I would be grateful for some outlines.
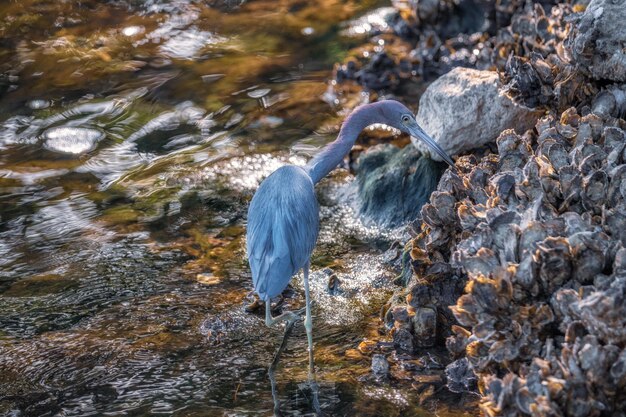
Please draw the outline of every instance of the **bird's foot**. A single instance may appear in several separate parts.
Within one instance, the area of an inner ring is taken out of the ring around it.
[[[306,382],[299,384],[298,387],[308,401],[310,406],[313,410],[316,416],[320,417],[324,415],[321,409],[319,398],[319,394],[320,388],[318,384],[314,380],[310,380]]]
[[[277,317],[286,316],[284,320],[287,321],[292,322],[301,321],[306,319],[306,308],[302,308],[297,310],[292,311],[288,311]]]
[[[302,316],[298,312],[294,312],[288,311],[276,317],[272,318],[266,318],[266,324],[268,327],[272,327],[283,321],[289,325],[297,322],[298,321],[302,320]]]
[[[285,297],[281,294],[274,298],[274,303],[271,303],[271,301],[267,301],[270,302],[270,307],[272,312],[279,312],[282,308],[282,307],[285,303]]]

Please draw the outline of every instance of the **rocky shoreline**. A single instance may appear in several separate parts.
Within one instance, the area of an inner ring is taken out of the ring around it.
[[[482,414],[492,416],[626,416],[626,232],[626,54],[626,4],[623,0],[557,1],[434,1],[396,2],[396,12],[387,16],[388,27],[372,32],[369,43],[357,50],[359,55],[337,66],[333,93],[347,104],[357,83],[368,100],[394,97],[415,104],[419,84],[435,80],[421,96],[417,121],[456,159],[457,172],[447,169],[417,217],[418,234],[408,243],[404,253],[405,287],[393,296],[383,316],[396,351],[373,354],[372,365],[375,374],[396,373],[427,348],[445,345],[452,359],[443,372],[422,367],[413,377],[423,392],[433,392],[445,383],[450,391],[464,395],[479,394]],[[415,184],[422,174],[407,174]],[[436,168],[429,175],[440,178]]]

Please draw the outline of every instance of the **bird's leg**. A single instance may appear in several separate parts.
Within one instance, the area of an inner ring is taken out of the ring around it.
[[[311,304],[309,286],[309,263],[307,262],[303,269],[305,291],[306,313],[304,324],[306,330],[308,342],[309,366],[309,371],[308,376],[309,382],[314,382],[314,363],[313,350],[312,327]]]
[[[296,322],[300,320],[300,316],[296,313],[288,311],[278,316],[273,318],[271,314],[271,304],[270,300],[266,300],[266,326],[271,327],[282,321],[286,321],[288,325]]]
[[[279,361],[281,355],[286,346],[288,338],[295,324],[295,321],[288,321],[286,326],[282,342],[277,350],[269,367],[268,372],[268,376],[270,380],[271,386],[272,395],[274,403],[274,417],[279,417],[283,415],[280,411],[280,403],[278,395],[277,386],[275,375],[275,371]]]

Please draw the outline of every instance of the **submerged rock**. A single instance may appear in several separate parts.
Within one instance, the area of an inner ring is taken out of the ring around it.
[[[502,90],[497,73],[490,71],[480,71],[467,68],[456,68],[432,83],[421,97],[417,120],[420,125],[449,155],[456,155],[494,141],[503,130],[513,128],[519,132],[523,132],[534,125],[539,115],[537,111],[514,103]],[[415,138],[411,138],[414,145],[423,153],[437,160],[442,160],[439,156],[431,152],[427,145]]]
[[[44,142],[44,147],[52,151],[69,154],[73,154],[77,155],[86,153],[94,149],[99,141],[104,138],[105,134],[101,131],[96,129],[70,126],[63,126],[47,129],[42,135]]]
[[[39,110],[47,108],[52,104],[50,101],[41,99],[34,99],[26,103],[27,107],[28,107],[33,110]]]
[[[448,389],[453,392],[458,393],[475,390],[477,379],[469,364],[467,358],[462,358],[451,363],[446,367],[445,372]]]
[[[378,378],[383,378],[388,376],[390,367],[385,355],[381,354],[372,354],[372,360],[371,369],[373,374]]]
[[[393,341],[395,348],[401,352],[408,353],[414,353],[415,347],[414,338],[410,331],[402,328],[396,331],[393,335]]]
[[[412,319],[413,323],[413,330],[416,337],[416,343],[418,347],[431,347],[435,345],[437,333],[436,329],[437,327],[437,315],[435,310],[431,308],[418,308],[415,313]]]

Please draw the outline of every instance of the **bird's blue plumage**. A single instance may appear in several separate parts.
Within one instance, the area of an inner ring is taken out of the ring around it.
[[[317,239],[319,228],[318,204],[315,194],[313,182],[310,177],[302,168],[289,165],[280,168],[263,181],[252,199],[248,213],[247,240],[247,253],[252,273],[254,287],[261,299],[267,300],[281,293],[295,274],[306,265],[314,248]]]
[[[313,380],[314,371],[311,304],[308,274],[310,257],[316,242],[319,230],[319,217],[314,185],[327,175],[343,160],[354,144],[361,130],[374,123],[383,123],[401,130],[422,140],[447,162],[454,165],[448,155],[420,128],[410,111],[400,103],[388,100],[359,106],[343,123],[337,139],[326,147],[303,168],[292,166],[284,166],[275,171],[260,185],[251,202],[248,213],[247,242],[247,253],[251,269],[254,287],[261,299],[265,301],[266,323],[269,327],[285,319],[291,326],[299,316],[288,312],[272,319],[270,299],[280,294],[286,287],[294,274],[304,267],[303,281],[306,302],[304,326],[307,333],[309,360],[309,381]]]
[[[383,123],[401,130],[418,138],[435,150],[438,155],[453,165],[448,155],[420,128],[410,110],[398,102],[386,100],[361,106],[353,111],[343,124],[337,139],[328,145],[303,168],[292,166],[281,167],[263,181],[253,198],[249,208],[247,234],[247,253],[251,268],[254,287],[261,298],[267,300],[281,293],[295,274],[308,263],[317,238],[319,227],[318,205],[313,186],[332,171],[348,153],[354,144],[361,130],[374,123]]]

